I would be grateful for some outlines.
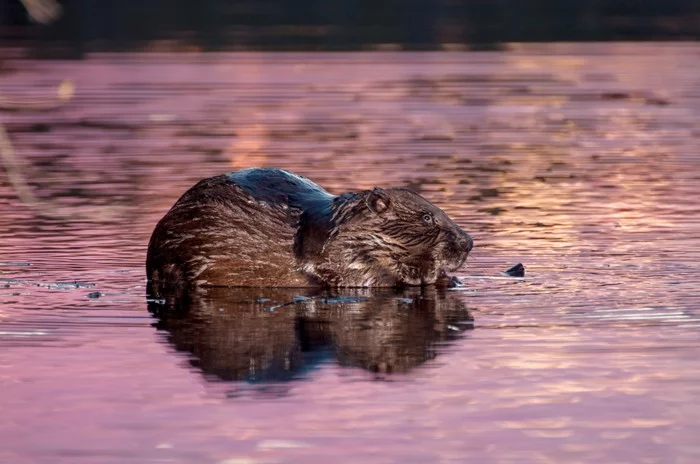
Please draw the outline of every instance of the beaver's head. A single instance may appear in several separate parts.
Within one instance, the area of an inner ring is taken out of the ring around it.
[[[375,189],[359,193],[343,195],[335,199],[334,221],[336,225],[329,241],[332,251],[326,255],[332,260],[340,259],[343,269],[341,273],[358,275],[363,285],[379,285],[393,280],[400,284],[417,285],[432,284],[446,272],[456,270],[464,263],[473,245],[473,239],[457,225],[441,210],[416,193],[403,189]]]

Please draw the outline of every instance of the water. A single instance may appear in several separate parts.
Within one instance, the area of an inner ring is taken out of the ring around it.
[[[38,62],[6,58],[0,78],[0,116],[15,151],[14,163],[0,179],[0,462],[29,463],[209,462],[213,463],[324,462],[697,462],[700,458],[700,395],[698,275],[700,229],[697,187],[700,176],[700,48],[695,44],[594,44],[514,47],[509,52],[439,53],[148,55],[94,55],[77,62]],[[250,166],[278,166],[306,175],[333,192],[381,186],[408,186],[424,194],[473,235],[476,245],[467,267],[457,272],[467,286],[453,291],[312,293],[281,290],[215,290],[169,307],[145,299],[146,242],[156,222],[185,189],[202,177]],[[526,278],[508,278],[501,272],[521,261],[526,267]],[[33,105],[30,111],[6,111],[16,102]]]

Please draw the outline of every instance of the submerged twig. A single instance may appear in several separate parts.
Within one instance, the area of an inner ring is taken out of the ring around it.
[[[10,139],[3,125],[0,122],[0,157],[4,166],[10,183],[19,197],[20,201],[41,212],[46,213],[45,209],[41,203],[30,189],[19,168]]]
[[[9,136],[4,126],[0,122],[0,159],[5,167],[9,182],[16,192],[19,200],[44,216],[56,218],[65,218],[53,209],[41,202],[31,190],[20,168]],[[31,102],[16,100],[0,95],[0,109],[19,111],[38,111],[52,109],[64,104],[72,98],[74,91],[72,80],[63,80],[57,89],[57,96],[51,99],[37,100]]]
[[[20,168],[10,137],[4,126],[0,122],[0,163],[4,166],[10,184],[15,191],[20,201],[31,208],[40,215],[54,219],[99,219],[103,220],[115,216],[113,210],[102,210],[97,214],[93,213],[89,215],[73,213],[64,214],[52,204],[43,201],[34,194]],[[73,97],[74,87],[71,80],[65,80],[57,87],[57,96],[50,99],[42,99],[29,102],[18,99],[14,100],[0,95],[0,109],[19,111],[39,111],[53,109],[68,102]]]

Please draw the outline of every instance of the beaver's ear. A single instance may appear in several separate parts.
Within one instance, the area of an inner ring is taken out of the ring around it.
[[[381,214],[389,207],[390,201],[388,193],[384,190],[378,187],[376,187],[369,192],[365,200],[368,207],[371,211],[377,214]]]

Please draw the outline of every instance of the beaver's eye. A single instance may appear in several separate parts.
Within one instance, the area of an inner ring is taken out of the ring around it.
[[[433,218],[432,215],[425,213],[422,218],[424,222],[428,223],[429,224],[433,222]]]

